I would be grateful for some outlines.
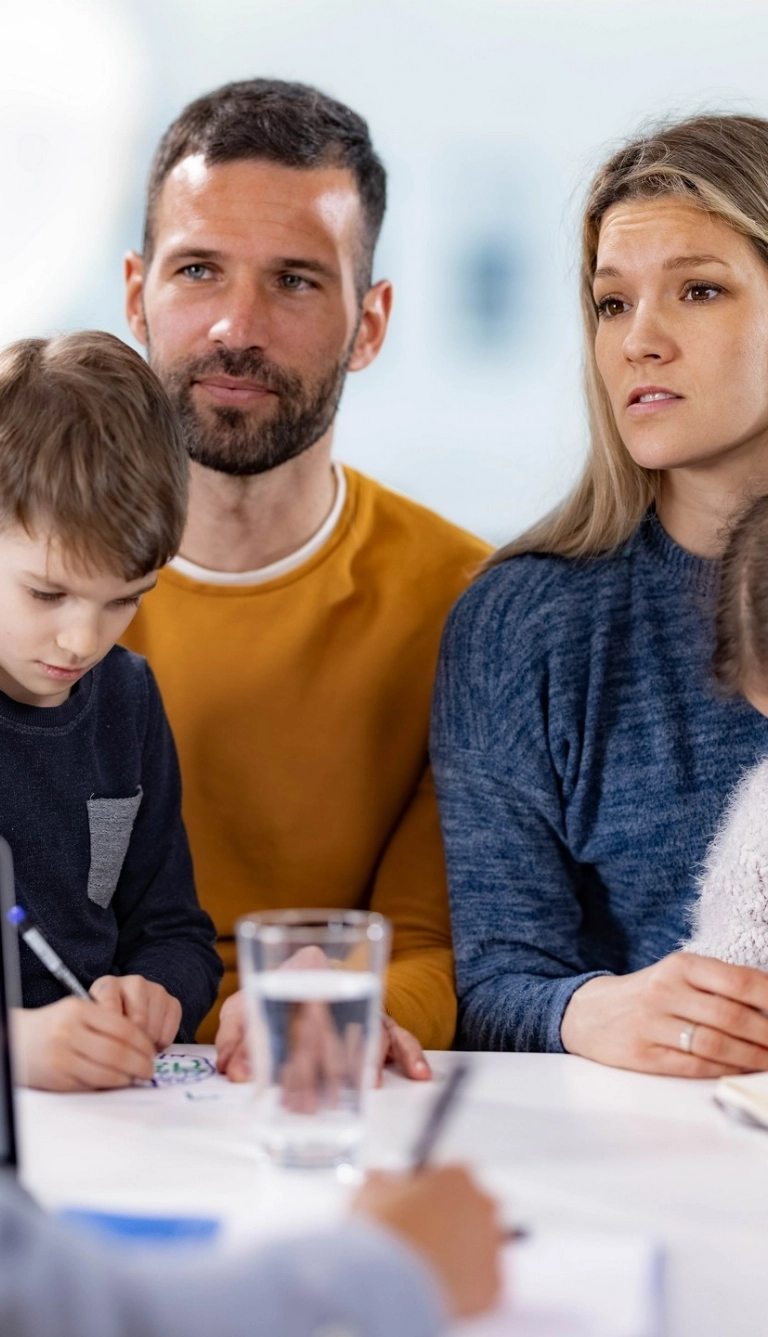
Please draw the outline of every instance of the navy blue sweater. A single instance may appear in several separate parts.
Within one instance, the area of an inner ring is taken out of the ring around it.
[[[189,851],[180,808],[180,780],[175,748],[157,687],[146,661],[118,646],[79,682],[64,705],[43,708],[21,705],[0,692],[0,832],[9,842],[14,858],[18,901],[36,916],[47,939],[87,988],[103,974],[139,974],[164,986],[183,1006],[180,1038],[189,1040],[215,1000],[221,969],[212,922],[198,906]],[[24,1006],[40,1006],[64,997],[64,992],[23,942],[20,949]]]
[[[768,722],[743,700],[721,700],[711,678],[712,618],[719,563],[693,556],[674,544],[654,516],[648,516],[628,544],[616,554],[585,561],[531,555],[514,559],[486,573],[457,603],[445,629],[433,711],[432,753],[447,856],[459,1002],[459,1042],[468,1048],[561,1051],[560,1020],[573,991],[594,974],[634,972],[673,952],[685,933],[696,873],[728,795],[744,770],[768,751]]]

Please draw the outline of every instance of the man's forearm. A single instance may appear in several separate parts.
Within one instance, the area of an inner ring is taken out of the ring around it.
[[[453,976],[453,956],[448,949],[437,948],[393,958],[388,974],[385,1004],[388,1012],[398,1024],[416,1036],[424,1049],[448,1049],[452,1045],[456,1028],[457,1008]]]

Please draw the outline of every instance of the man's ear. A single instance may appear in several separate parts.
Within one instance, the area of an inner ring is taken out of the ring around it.
[[[133,337],[143,346],[147,345],[148,339],[144,314],[143,294],[144,280],[144,258],[133,250],[126,253],[124,264],[126,315],[128,324]]]
[[[385,338],[392,308],[393,296],[393,286],[389,280],[381,280],[370,288],[363,299],[360,324],[349,365],[349,371],[362,370],[371,364],[379,353]]]

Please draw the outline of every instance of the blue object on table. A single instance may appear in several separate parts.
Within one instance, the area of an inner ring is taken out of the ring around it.
[[[124,1243],[142,1245],[168,1245],[210,1243],[220,1231],[220,1222],[213,1218],[150,1216],[131,1215],[73,1208],[60,1211],[58,1216],[66,1222],[105,1238]]]

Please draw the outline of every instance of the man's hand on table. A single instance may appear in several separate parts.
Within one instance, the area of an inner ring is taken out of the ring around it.
[[[251,1068],[247,1045],[247,1032],[244,996],[242,990],[230,996],[222,1006],[216,1039],[217,1069],[235,1083],[251,1080]],[[415,1037],[384,1014],[382,1020],[381,1066],[394,1063],[405,1076],[415,1080],[429,1080],[432,1074],[419,1042]]]
[[[384,1065],[395,1065],[402,1074],[413,1080],[431,1080],[432,1073],[421,1046],[415,1036],[404,1028],[396,1024],[385,1012],[382,1016],[382,1042],[379,1072],[379,1081]]]
[[[464,1168],[451,1166],[436,1168],[429,1167],[410,1176],[371,1175],[355,1199],[353,1210],[394,1233],[427,1263],[439,1281],[451,1313],[458,1318],[475,1314],[489,1308],[498,1295],[500,1286],[499,1253],[501,1234],[493,1201],[480,1191]]]
[[[655,965],[627,975],[594,977],[575,991],[562,1017],[561,1038],[566,1051],[609,1065],[648,1073],[705,1079],[768,1068],[768,972],[679,951],[666,957]]]

